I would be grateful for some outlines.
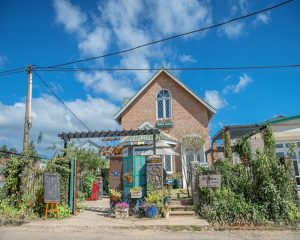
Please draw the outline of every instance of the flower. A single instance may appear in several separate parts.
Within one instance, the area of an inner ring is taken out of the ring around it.
[[[119,203],[118,203],[114,206],[117,208],[121,209],[125,209],[129,207],[129,204],[125,202],[121,202]]]

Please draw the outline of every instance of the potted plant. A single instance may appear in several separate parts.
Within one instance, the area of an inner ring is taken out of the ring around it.
[[[142,187],[138,186],[140,187],[134,187],[130,189],[131,198],[141,198],[142,196]]]
[[[129,171],[123,175],[123,177],[128,183],[132,183],[133,179],[132,174],[133,173]]]
[[[170,192],[170,189],[165,189],[163,196],[164,196],[164,204],[170,205],[172,200]]]
[[[115,216],[116,218],[120,218],[125,219],[123,218],[128,218],[129,214],[128,215],[129,204],[125,202],[120,202],[115,205]]]
[[[158,208],[157,206],[162,204],[163,200],[163,193],[164,192],[160,191],[152,190],[154,191],[150,191],[145,199],[146,204],[145,207],[145,213],[146,217],[151,218],[153,218],[157,216],[158,214]]]
[[[111,201],[118,202],[116,201],[120,201],[122,195],[121,192],[120,192],[115,189],[110,189],[110,195]]]
[[[171,207],[170,209],[169,205],[165,205],[162,209],[161,212],[163,217],[168,219],[169,217],[170,211],[171,213]]]
[[[183,187],[183,185],[182,174],[178,172],[173,174],[173,178],[175,182],[175,188],[180,189],[184,188]]]

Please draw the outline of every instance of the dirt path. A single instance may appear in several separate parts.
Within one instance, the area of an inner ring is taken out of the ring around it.
[[[275,240],[279,239],[290,240],[299,240],[300,238],[299,232],[285,231],[219,231],[181,232],[160,231],[152,230],[138,230],[134,229],[120,230],[115,230],[109,229],[105,230],[97,229],[90,229],[80,230],[64,228],[44,230],[32,229],[27,229],[23,227],[9,227],[3,228],[0,228],[0,240],[44,240],[48,239],[55,240],[64,240],[68,239],[77,240],[81,240],[85,239],[89,240],[104,239],[108,240],[113,239],[131,240],[138,239],[150,240],[169,239],[179,240],[186,239],[196,240],[229,239],[233,240],[242,239],[254,239]]]

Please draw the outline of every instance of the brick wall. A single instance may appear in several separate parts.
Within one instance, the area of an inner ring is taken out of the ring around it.
[[[207,108],[167,75],[165,72],[161,72],[153,82],[148,87],[145,91],[141,93],[131,106],[129,107],[122,113],[121,124],[124,129],[136,129],[146,121],[155,126],[156,122],[156,95],[161,89],[165,89],[169,90],[172,96],[172,119],[174,126],[168,129],[160,129],[179,140],[185,135],[191,133],[197,133],[202,132],[206,138],[205,149],[207,150],[210,148],[208,123],[209,123]],[[181,162],[179,157],[176,158],[177,171],[181,171]],[[177,151],[181,150],[178,147]],[[210,155],[208,160],[210,161]]]

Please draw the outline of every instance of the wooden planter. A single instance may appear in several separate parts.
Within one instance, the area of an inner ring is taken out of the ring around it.
[[[131,192],[131,198],[136,199],[143,197],[142,196],[142,192],[141,191],[139,192]]]
[[[123,219],[128,218],[129,214],[128,212],[128,208],[123,209],[121,208],[116,208],[115,211],[115,218],[119,219]]]

